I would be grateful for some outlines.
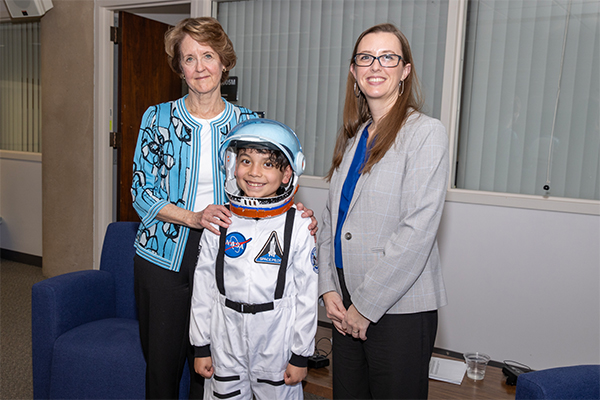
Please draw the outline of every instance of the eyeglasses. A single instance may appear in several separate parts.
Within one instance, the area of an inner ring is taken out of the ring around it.
[[[368,67],[372,65],[375,60],[377,60],[383,68],[392,68],[398,66],[399,62],[403,59],[400,55],[392,54],[384,54],[377,57],[369,54],[361,53],[355,54],[354,61],[355,65],[361,67]]]

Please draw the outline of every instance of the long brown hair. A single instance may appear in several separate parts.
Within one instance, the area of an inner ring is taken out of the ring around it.
[[[358,46],[363,38],[368,34],[382,32],[394,34],[400,41],[404,66],[411,63],[411,71],[404,81],[404,93],[398,98],[390,111],[378,122],[377,135],[361,173],[368,173],[375,164],[381,160],[386,153],[395,143],[396,137],[409,115],[413,112],[421,110],[423,104],[418,80],[415,70],[410,46],[407,39],[397,27],[389,23],[383,23],[372,27],[364,31],[358,38],[355,44],[350,63],[352,65],[357,52]],[[332,163],[329,171],[325,178],[329,181],[335,171],[341,163],[348,141],[356,135],[359,127],[372,117],[365,96],[361,91],[358,97],[354,93],[355,78],[349,71],[347,80],[345,102],[343,113],[343,124],[337,137]]]

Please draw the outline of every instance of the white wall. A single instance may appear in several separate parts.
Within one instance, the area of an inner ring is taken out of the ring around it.
[[[535,369],[584,363],[600,363],[600,216],[447,202],[438,234],[445,281],[449,298],[449,305],[441,309],[436,347],[458,352],[477,351],[489,353],[494,361],[513,360],[526,364]],[[320,222],[328,190],[301,187],[297,199],[314,210]]]
[[[524,363],[535,369],[583,363],[600,363],[600,216],[553,212],[447,202],[439,235],[445,280],[449,295],[449,305],[441,310],[437,346],[461,352],[470,351],[488,352],[497,362],[509,359]]]
[[[28,153],[0,150],[0,216],[2,220],[0,227],[0,248],[36,256],[42,256],[42,222],[41,153]]]
[[[322,215],[327,199],[328,193],[328,189],[321,189],[303,186],[305,177],[300,177],[300,187],[297,194],[294,199],[296,203],[300,202],[310,209],[312,209],[318,221],[321,228],[322,224]],[[327,322],[330,322],[326,315],[325,307],[321,306],[319,308],[319,320]],[[326,187],[326,184],[322,185]]]

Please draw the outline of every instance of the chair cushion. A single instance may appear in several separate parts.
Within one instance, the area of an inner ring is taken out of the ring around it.
[[[145,392],[145,364],[139,336],[139,326],[137,320],[121,318],[110,318],[84,324],[64,333],[55,341],[51,370],[50,399],[143,399]]]
[[[517,382],[516,393],[516,399],[585,399],[600,399],[600,365],[579,365],[575,366],[560,367],[526,373],[519,375]]]

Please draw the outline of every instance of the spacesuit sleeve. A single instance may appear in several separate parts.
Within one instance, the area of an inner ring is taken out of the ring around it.
[[[318,270],[314,237],[310,234],[308,227],[310,219],[301,218],[300,212],[297,212],[292,245],[294,251],[288,259],[293,260],[292,266],[297,299],[296,304],[296,318],[293,330],[291,364],[300,367],[307,367],[308,357],[314,353],[314,340],[317,328],[318,302]]]
[[[211,337],[210,333],[211,313],[215,301],[217,301],[217,292],[214,273],[219,244],[219,237],[208,230],[204,230],[200,243],[201,248],[194,274],[193,289],[191,304],[190,327],[190,341],[194,349],[195,357],[206,357],[211,355],[210,350]]]

